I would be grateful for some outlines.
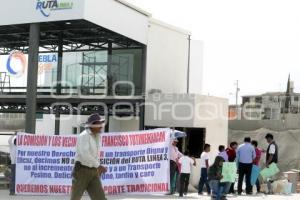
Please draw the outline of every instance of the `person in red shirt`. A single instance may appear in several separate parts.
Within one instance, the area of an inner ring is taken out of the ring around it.
[[[253,160],[253,164],[257,166],[259,166],[260,158],[261,160],[262,150],[261,151],[258,147],[258,142],[254,140],[251,141],[253,142],[251,142],[255,149],[256,154],[256,158]],[[260,193],[260,183],[258,178],[256,182],[257,193]]]
[[[228,161],[231,162],[235,162],[236,156],[236,150],[238,146],[238,143],[236,142],[231,142],[230,144],[230,148],[229,146],[226,150],[228,157]]]
[[[228,161],[231,162],[235,162],[236,156],[236,150],[238,146],[238,143],[234,141],[235,142],[231,142],[229,147],[226,150],[228,157]],[[232,183],[228,193],[234,194],[234,183]]]

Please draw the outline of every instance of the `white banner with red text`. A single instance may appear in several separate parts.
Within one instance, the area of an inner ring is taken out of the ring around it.
[[[107,172],[100,177],[104,189],[107,194],[134,193],[165,193],[169,191],[169,163],[170,129],[154,129],[144,131],[112,133],[102,133],[100,139],[100,163],[107,168]],[[77,137],[72,135],[68,136],[38,135],[19,133],[17,137],[16,168],[16,194],[31,195],[67,195],[71,192],[72,178],[72,172],[75,161],[75,150]]]

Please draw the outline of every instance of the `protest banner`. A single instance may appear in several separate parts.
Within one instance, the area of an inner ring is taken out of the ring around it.
[[[118,133],[107,133],[101,134],[100,141],[100,164],[107,167],[108,171],[100,177],[106,194],[131,193],[164,193],[169,191],[169,161],[170,129],[155,129],[153,130]],[[66,136],[18,134],[17,138],[16,163],[16,194],[37,195],[64,195],[69,194],[71,190],[72,172],[75,161],[75,151],[77,136]]]
[[[71,174],[74,163],[76,140],[76,136],[50,136],[42,135],[22,134],[18,134],[17,139],[16,162],[16,194],[36,194],[40,195],[55,194],[69,194],[71,189]]]
[[[163,193],[168,192],[170,183],[169,172],[169,158],[170,136],[170,129],[157,129],[149,131],[145,131],[141,133],[135,132],[121,134],[115,133],[103,134],[101,138],[101,145],[100,160],[101,164],[108,167],[107,173],[102,176],[104,191],[109,194],[124,193],[124,192],[131,193]]]
[[[222,169],[222,173],[223,179],[222,177],[221,182],[229,182],[234,183],[236,179],[237,175],[236,172],[237,174],[237,168],[236,163],[232,162],[224,162],[223,165]]]
[[[260,174],[264,180],[273,176],[280,172],[280,171],[276,164],[274,163],[272,163],[268,168],[264,168],[260,173]]]

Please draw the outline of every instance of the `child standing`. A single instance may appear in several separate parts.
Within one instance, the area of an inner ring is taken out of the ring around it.
[[[185,155],[181,157],[178,162],[181,164],[180,181],[180,189],[179,196],[182,197],[184,193],[186,195],[188,191],[189,180],[191,171],[191,167],[192,165],[196,166],[196,163],[195,158],[191,158],[187,155],[189,154],[188,151],[185,151],[184,154]]]

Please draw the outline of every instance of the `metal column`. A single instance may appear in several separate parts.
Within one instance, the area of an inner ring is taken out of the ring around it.
[[[145,128],[145,105],[140,105],[139,114],[139,130],[144,130]]]
[[[61,88],[62,74],[63,50],[63,32],[60,32],[59,35],[58,53],[58,57],[57,72],[57,82],[56,91],[56,95],[61,95]],[[60,109],[58,105],[55,114],[55,135],[59,135],[60,129]]]
[[[36,122],[36,107],[37,89],[38,67],[39,46],[40,36],[40,24],[38,23],[32,23],[34,24],[30,24],[29,40],[28,67],[27,83],[26,102],[26,115],[25,132],[35,134]]]
[[[140,105],[139,114],[139,128],[140,130],[144,130],[145,128],[145,103],[146,99],[145,99],[147,95],[146,94],[146,78],[147,60],[147,46],[143,46],[142,53],[142,69],[141,71],[142,81],[141,85],[142,91],[141,91],[143,99],[142,105]]]
[[[104,120],[106,121],[105,128],[105,132],[109,132],[109,126],[110,118],[109,120],[110,116],[108,112],[106,119]]]
[[[112,66],[112,42],[108,42],[108,54],[107,71],[107,96],[112,96],[112,89],[113,83]]]

